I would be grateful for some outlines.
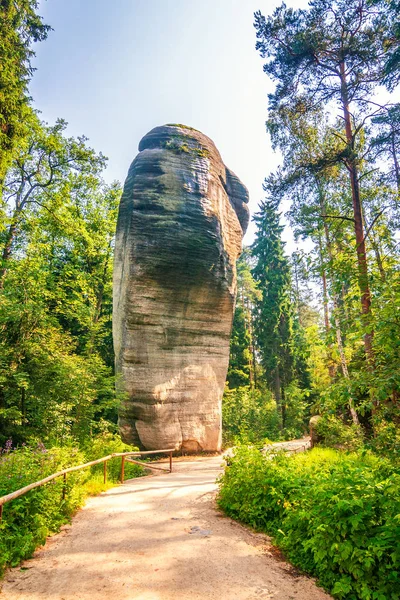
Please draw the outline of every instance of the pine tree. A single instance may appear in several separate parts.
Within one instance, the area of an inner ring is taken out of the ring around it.
[[[257,226],[256,239],[252,246],[252,253],[256,261],[253,271],[253,275],[258,284],[263,297],[256,303],[255,312],[255,330],[258,349],[265,379],[268,385],[274,392],[276,401],[281,410],[282,420],[282,426],[285,427],[285,410],[286,406],[285,391],[287,386],[293,378],[293,355],[291,349],[291,335],[292,319],[290,293],[291,285],[290,264],[284,253],[284,244],[281,238],[283,227],[279,222],[278,203],[272,199],[267,199],[260,204],[260,212],[253,216]]]
[[[244,248],[243,252],[237,263],[238,290],[230,344],[230,360],[227,377],[228,383],[230,388],[235,388],[241,386],[248,385],[252,388],[257,387],[257,366],[255,352],[254,327],[253,321],[254,305],[257,300],[261,298],[261,294],[251,272],[251,256],[248,248]]]
[[[38,0],[1,0],[0,5],[0,146],[0,190],[17,142],[26,136],[26,126],[32,115],[29,103],[27,87],[33,72],[31,60],[34,55],[31,43],[45,40],[51,27],[44,24],[37,12],[39,4]]]
[[[308,10],[293,10],[282,4],[271,17],[266,18],[259,12],[255,14],[255,24],[258,39],[257,48],[268,61],[264,67],[265,72],[277,83],[275,91],[270,97],[270,107],[276,111],[287,104],[296,102],[301,103],[304,111],[309,112],[330,103],[339,107],[345,130],[337,135],[340,143],[335,156],[331,154],[324,162],[345,164],[348,174],[349,187],[351,191],[361,307],[364,329],[364,347],[369,366],[372,371],[374,360],[372,342],[373,338],[370,283],[369,279],[360,183],[360,166],[362,159],[359,140],[366,122],[384,110],[371,99],[375,87],[383,82],[387,55],[388,31],[392,26],[391,19],[392,11],[386,11],[364,0],[312,0]]]

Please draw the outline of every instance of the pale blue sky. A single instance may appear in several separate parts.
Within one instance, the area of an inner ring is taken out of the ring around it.
[[[276,167],[279,157],[273,154],[265,128],[267,113],[267,95],[272,87],[262,69],[262,61],[255,49],[254,10],[270,13],[280,2],[273,0],[101,0],[42,0],[41,10],[44,20],[53,27],[48,40],[36,46],[35,72],[30,88],[31,94],[44,119],[51,123],[59,116],[69,121],[69,133],[73,135],[85,134],[94,148],[109,157],[107,180],[117,179],[123,182],[142,136],[155,126],[172,122],[183,123],[199,129],[214,140],[225,162],[249,188],[252,214],[263,196],[262,183],[268,172]],[[306,5],[304,0],[293,0],[287,4],[294,6]],[[250,242],[255,228],[251,227],[245,241]]]

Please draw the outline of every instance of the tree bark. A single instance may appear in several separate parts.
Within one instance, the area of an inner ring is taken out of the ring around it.
[[[391,142],[392,148],[392,152],[394,164],[396,181],[397,185],[397,190],[400,195],[400,170],[398,161],[397,156],[395,144],[395,135],[393,130],[392,129]]]
[[[346,357],[344,351],[343,341],[339,316],[339,304],[337,295],[334,291],[333,296],[333,312],[337,345],[339,353],[342,373],[344,378],[348,381],[349,398],[348,403],[350,413],[354,424],[359,425],[359,419],[354,407],[354,402],[350,393],[350,379]],[[326,219],[323,219],[326,245],[331,272],[332,272],[333,258],[332,244]],[[326,208],[322,190],[319,190],[321,212],[322,216],[326,214]]]
[[[363,336],[365,353],[369,367],[372,371],[374,363],[374,356],[372,344],[373,338],[373,334],[371,318],[371,295],[369,285],[368,268],[365,241],[364,228],[361,204],[358,174],[357,164],[354,154],[354,141],[349,104],[344,60],[340,63],[341,85],[341,98],[345,124],[345,129],[349,155],[346,161],[346,166],[349,172],[350,178],[352,198],[358,269],[358,280],[361,297],[361,309],[363,324],[366,331]]]
[[[321,271],[321,275],[323,295],[323,301],[324,319],[325,333],[327,339],[331,330],[330,324],[328,299],[327,280],[323,257],[323,246],[321,236],[319,232],[318,237],[320,256]],[[335,367],[333,363],[332,356],[332,346],[329,342],[329,354],[328,361],[329,359],[328,369],[331,380],[333,380],[335,375]]]
[[[382,257],[380,252],[379,245],[374,236],[372,236],[371,239],[371,243],[375,256],[381,280],[384,282],[386,279],[386,274],[383,266]]]
[[[1,259],[0,274],[0,291],[4,286],[4,282],[7,272],[8,261],[9,261],[11,254],[12,244],[15,238],[17,230],[17,218],[14,216],[9,228],[3,248]]]
[[[285,392],[285,388],[282,382],[281,383],[281,405],[282,425],[282,429],[284,429],[286,425],[286,403]]]
[[[249,334],[249,374],[250,386],[253,390],[256,386],[255,360],[255,351],[254,344],[252,323],[250,301],[249,303],[249,298],[246,298],[246,309],[245,311],[247,326]]]
[[[278,414],[281,413],[281,422],[280,429],[282,429],[284,425],[283,424],[283,410],[282,406],[281,385],[280,372],[279,368],[279,364],[277,362],[275,369],[274,385],[274,389],[275,401],[276,401]],[[277,356],[277,348],[275,342],[274,346],[275,356]]]

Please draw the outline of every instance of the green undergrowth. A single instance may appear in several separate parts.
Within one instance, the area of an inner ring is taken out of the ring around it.
[[[354,453],[318,448],[306,453],[289,456],[280,454],[274,458],[266,458],[253,447],[239,447],[232,457],[220,481],[218,504],[228,515],[270,535],[294,565],[319,579],[320,584],[337,598],[348,600],[398,600],[400,596],[400,470],[393,463],[370,452],[362,451]]]
[[[65,499],[63,499],[63,477],[58,478],[5,505],[3,509],[3,518],[0,524],[0,576],[4,573],[5,568],[18,565],[20,561],[31,556],[35,549],[46,541],[46,537],[58,531],[62,525],[70,521],[71,517],[90,495],[96,495],[116,485],[120,479],[121,459],[115,458],[107,463],[107,484],[103,480],[103,463],[67,475]],[[38,443],[14,449],[10,440],[0,452],[0,497],[5,495],[66,468],[88,462],[115,452],[128,452],[136,449],[123,443],[118,436],[106,433],[94,438],[83,450],[72,446],[45,448],[43,444]],[[143,468],[131,463],[125,463],[125,479],[132,478],[145,474]]]
[[[222,404],[223,439],[224,447],[249,443],[256,445],[263,446],[271,440],[277,441],[280,437],[279,424],[279,417],[275,400],[269,391],[252,390],[247,385],[233,389],[225,388]]]

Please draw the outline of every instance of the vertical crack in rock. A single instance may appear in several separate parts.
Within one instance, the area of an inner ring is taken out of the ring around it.
[[[247,189],[224,164],[213,142],[200,132],[182,125],[167,125],[151,130],[140,142],[138,155],[130,166],[119,210],[115,247],[113,333],[116,358],[117,386],[125,393],[119,416],[119,426],[124,439],[146,449],[174,448],[190,452],[219,450],[221,445],[221,404],[229,358],[229,345],[236,291],[236,261],[241,251],[242,238],[249,221]]]

